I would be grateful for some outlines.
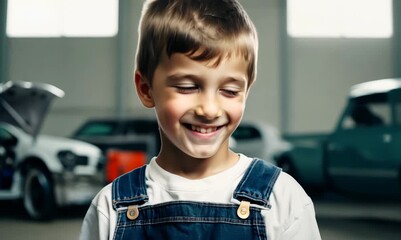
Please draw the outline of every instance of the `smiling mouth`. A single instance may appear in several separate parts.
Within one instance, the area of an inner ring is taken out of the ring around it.
[[[190,130],[204,134],[211,133],[216,131],[221,128],[221,126],[217,127],[203,127],[190,124],[185,124],[186,128],[190,129]]]

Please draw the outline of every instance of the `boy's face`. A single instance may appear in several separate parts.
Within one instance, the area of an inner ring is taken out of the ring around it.
[[[136,83],[139,96],[146,107],[154,107],[162,134],[162,152],[180,151],[194,158],[209,158],[223,151],[228,151],[228,145],[229,137],[237,127],[243,115],[247,95],[250,86],[247,75],[247,63],[240,57],[234,57],[223,59],[217,67],[210,63],[194,61],[185,55],[176,53],[170,57],[164,56],[155,71],[151,88],[146,80],[141,77],[140,73],[136,73]]]

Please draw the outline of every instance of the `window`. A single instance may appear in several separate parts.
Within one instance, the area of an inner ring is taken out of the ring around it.
[[[391,37],[393,33],[392,18],[392,0],[287,0],[287,30],[289,35],[293,37],[326,37],[337,38],[341,37],[348,38],[387,38]]]
[[[394,122],[398,127],[401,126],[401,89],[395,89],[397,90],[393,90],[391,93],[393,99],[394,109]]]
[[[109,136],[116,135],[118,131],[118,126],[117,122],[90,122],[86,124],[81,128],[74,135],[74,137],[82,137],[101,136]]]
[[[126,124],[127,124],[126,128],[126,134],[152,134],[158,135],[159,133],[159,129],[158,125],[157,120],[135,120],[131,121],[127,121]]]
[[[348,129],[372,127],[378,127],[382,126],[389,125],[391,121],[390,117],[391,117],[389,105],[385,102],[379,102],[375,103],[358,104],[353,105],[349,115],[344,119],[343,126],[344,129]]]
[[[116,35],[118,31],[118,0],[26,0],[8,0],[7,19],[7,35],[10,37],[110,37]]]

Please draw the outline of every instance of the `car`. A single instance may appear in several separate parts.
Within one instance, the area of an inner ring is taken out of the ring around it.
[[[286,139],[292,143],[293,147],[278,158],[278,165],[295,177],[307,189],[328,189],[355,197],[378,196],[385,198],[401,198],[401,82],[401,78],[393,78],[391,79],[382,79],[365,82],[352,86],[349,92],[347,102],[334,130],[329,133],[300,135],[296,136],[286,136]]]
[[[291,149],[291,144],[283,139],[278,129],[274,126],[264,121],[248,120],[246,121],[242,121],[233,134],[232,137],[234,140],[232,147],[234,151],[245,154],[250,157],[254,157],[262,159],[271,163],[276,164],[275,160],[277,156]]]
[[[104,118],[90,118],[77,128],[70,137],[72,138],[91,143],[99,147],[104,153],[106,156],[108,151],[113,150],[138,151],[145,152],[147,156],[148,160],[157,154],[160,148],[160,138],[158,124],[155,118],[147,117],[128,117],[124,118],[106,117]]]
[[[84,122],[70,137],[93,144],[99,147],[102,151],[105,157],[105,168],[104,166],[105,183],[110,183],[117,177],[149,162],[152,157],[158,154],[160,147],[160,138],[158,124],[155,118],[144,117],[118,118],[108,117],[110,118],[92,118]]]
[[[64,97],[64,92],[51,84],[16,81],[11,81],[0,84],[0,200],[23,199],[22,203],[26,211],[31,218],[37,220],[49,220],[55,216],[57,208],[75,204],[88,204],[95,195],[104,185],[104,177],[99,170],[104,161],[104,156],[99,148],[91,144],[81,141],[53,136],[41,135],[40,129],[53,99]]]

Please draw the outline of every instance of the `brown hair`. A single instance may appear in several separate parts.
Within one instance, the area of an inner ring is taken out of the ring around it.
[[[236,0],[149,0],[145,2],[140,22],[138,48],[136,58],[136,67],[147,79],[151,83],[154,72],[159,62],[161,55],[166,53],[169,58],[173,53],[182,53],[197,61],[206,61],[213,60],[213,64],[218,65],[222,58],[234,55],[243,57],[248,64],[248,79],[250,82],[255,80],[256,76],[256,69],[258,42],[256,30],[251,20],[241,5]]]

